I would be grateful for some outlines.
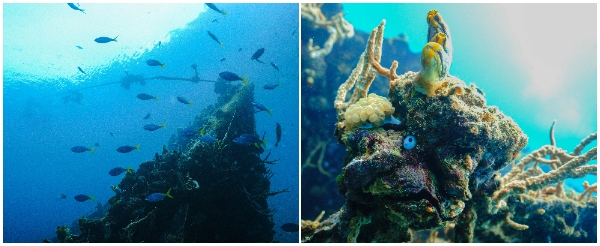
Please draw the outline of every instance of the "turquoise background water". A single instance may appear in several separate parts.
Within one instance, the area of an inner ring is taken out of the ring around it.
[[[529,137],[528,150],[533,150],[550,143],[549,130],[553,120],[557,120],[555,131],[557,146],[571,152],[582,139],[597,130],[597,19],[596,4],[342,4],[346,19],[358,30],[370,32],[385,18],[386,22],[384,37],[392,37],[401,34],[408,36],[410,50],[418,54],[426,43],[427,29],[426,14],[433,9],[438,10],[451,30],[454,52],[450,73],[468,83],[473,82],[485,92],[488,105],[494,105],[514,119]],[[567,180],[566,182],[581,192],[583,180]],[[592,184],[596,182],[596,176],[588,175],[586,179]],[[586,150],[596,145],[595,141]]]
[[[119,184],[121,177],[108,176],[108,171],[116,166],[137,168],[141,162],[153,159],[156,152],[160,153],[177,129],[188,126],[205,107],[216,102],[213,82],[192,83],[187,81],[147,81],[146,85],[132,84],[129,90],[113,84],[80,91],[83,96],[81,104],[63,102],[61,98],[69,90],[119,81],[127,71],[131,74],[142,74],[146,77],[158,76],[189,77],[195,74],[189,65],[197,64],[200,79],[216,80],[221,71],[231,71],[247,77],[255,86],[255,100],[272,110],[273,117],[263,112],[255,114],[258,134],[266,132],[267,150],[273,150],[269,159],[280,159],[276,165],[269,165],[274,174],[271,180],[271,191],[289,188],[290,192],[269,197],[269,207],[275,210],[275,241],[298,242],[298,233],[286,233],[279,228],[283,223],[298,222],[298,80],[298,4],[216,4],[227,12],[227,18],[201,4],[82,4],[86,14],[73,10],[66,4],[4,4],[3,132],[4,242],[37,242],[54,237],[57,225],[67,225],[95,210],[96,203],[78,202],[72,198],[80,193],[96,197],[96,201],[105,203],[114,193],[109,186]],[[264,46],[265,50],[261,60],[278,64],[280,73],[269,65],[249,60],[253,53]],[[140,150],[124,154],[115,151],[118,146],[141,144]],[[284,128],[279,148],[274,148],[276,121]],[[70,148],[77,145],[91,147],[99,143],[93,152],[73,153]],[[97,36],[117,37],[118,42],[100,44],[93,42]],[[135,97],[139,92],[158,96],[159,101],[141,101]],[[166,124],[166,128],[150,132],[141,128],[149,123]],[[146,65],[146,59],[157,59],[167,65],[163,69]],[[183,96],[194,103],[192,108],[177,101],[176,96]],[[264,90],[263,85],[281,82],[281,86],[273,90]],[[214,33],[222,43],[222,47],[208,36],[207,31]],[[141,119],[148,113],[152,114],[150,120]],[[56,198],[62,193],[68,196],[64,199]],[[77,71],[79,65],[87,74]]]

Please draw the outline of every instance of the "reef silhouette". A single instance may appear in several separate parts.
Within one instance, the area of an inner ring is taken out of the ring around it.
[[[215,83],[215,91],[219,96],[216,104],[208,106],[196,118],[190,128],[204,130],[212,133],[220,142],[206,143],[197,138],[182,139],[174,136],[169,144],[173,149],[163,148],[162,154],[156,153],[154,160],[143,162],[134,173],[126,173],[119,185],[113,188],[115,195],[108,200],[110,205],[105,216],[93,219],[83,217],[77,221],[81,233],[77,235],[72,234],[67,226],[57,226],[57,242],[272,242],[274,233],[273,210],[268,207],[267,198],[288,190],[270,191],[270,178],[274,175],[265,164],[275,164],[275,160],[261,159],[259,154],[265,150],[254,146],[244,146],[233,144],[233,139],[244,133],[257,135],[254,114],[254,84],[244,86],[220,80]],[[151,193],[166,193],[169,188],[171,196],[155,202],[150,202],[144,199]]]

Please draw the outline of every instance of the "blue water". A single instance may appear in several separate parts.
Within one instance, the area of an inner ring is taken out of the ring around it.
[[[451,30],[454,51],[450,73],[468,83],[474,83],[485,92],[488,105],[494,105],[516,121],[529,138],[527,150],[532,151],[550,143],[549,130],[553,120],[557,120],[555,134],[557,145],[570,153],[581,140],[597,130],[597,15],[595,4],[568,4],[564,5],[550,4],[342,4],[345,17],[356,29],[370,33],[382,20],[386,19],[384,37],[391,37],[404,33],[408,38],[411,51],[419,54],[427,41],[427,29],[426,14],[433,9],[438,10]],[[593,174],[581,179],[569,179],[565,183],[581,193],[583,180],[593,184],[598,179]],[[598,145],[594,141],[584,151]]]
[[[231,71],[247,77],[255,86],[255,100],[271,109],[273,117],[264,112],[256,113],[257,133],[266,132],[267,148],[272,150],[270,159],[279,159],[278,163],[269,167],[275,173],[271,180],[271,190],[291,190],[269,198],[269,207],[275,210],[275,241],[298,242],[298,233],[283,232],[279,227],[288,222],[298,223],[298,55],[298,4],[216,4],[227,12],[227,18],[201,4],[150,5],[80,4],[86,14],[71,9],[65,4],[4,4],[4,138],[4,242],[37,242],[54,237],[57,225],[67,225],[96,209],[94,203],[74,201],[73,196],[80,194],[94,195],[97,201],[105,203],[114,193],[109,186],[119,184],[121,177],[108,176],[108,171],[116,166],[137,168],[141,162],[152,159],[179,129],[188,126],[202,109],[217,101],[212,82],[165,81],[155,80],[147,81],[146,85],[132,84],[128,90],[114,84],[82,90],[81,105],[73,102],[64,103],[62,97],[69,90],[119,81],[126,73],[153,76],[192,77],[191,64],[196,64],[200,79],[216,80],[221,71]],[[139,145],[141,150],[123,154],[114,151],[121,145]],[[93,153],[73,153],[70,148],[77,145],[92,147],[98,142]],[[274,148],[276,121],[284,128],[279,148]],[[118,42],[97,45],[93,40],[100,36],[117,37]],[[253,53],[264,46],[265,52],[261,58],[267,65],[249,60]],[[166,124],[166,128],[150,132],[141,128],[148,123]],[[159,101],[141,101],[135,97],[139,92],[157,96]],[[164,69],[146,65],[146,59],[156,59],[166,64]],[[176,96],[183,96],[194,103],[191,108],[177,101]],[[223,44],[222,48],[206,34],[207,29],[215,34]],[[281,82],[281,86],[273,90],[263,90],[263,85]],[[268,62],[275,62],[281,71],[276,71]],[[150,120],[141,119],[148,113],[152,114]],[[64,199],[57,198],[61,193],[68,196]],[[77,71],[79,65],[87,74]]]

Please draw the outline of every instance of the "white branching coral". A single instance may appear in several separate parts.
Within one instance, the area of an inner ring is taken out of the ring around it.
[[[342,41],[347,38],[350,38],[354,36],[354,30],[353,25],[346,20],[341,12],[333,16],[328,21],[321,11],[322,3],[301,3],[301,17],[311,22],[315,27],[328,29],[329,37],[323,45],[323,48],[314,44],[313,38],[309,39],[308,48],[311,58],[316,58],[328,55],[337,41]]]

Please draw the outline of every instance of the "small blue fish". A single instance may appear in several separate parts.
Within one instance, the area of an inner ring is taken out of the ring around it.
[[[177,100],[180,102],[184,104],[188,104],[190,106],[188,107],[192,107],[192,102],[187,100],[187,99],[181,96],[179,96],[178,95]]]
[[[143,127],[145,130],[152,131],[162,128],[166,128],[166,123],[161,125],[152,124],[148,124]]]
[[[154,59],[150,59],[146,61],[147,65],[152,66],[161,66],[163,70],[165,65],[165,64],[160,62],[160,61]]]
[[[81,67],[78,67],[78,70],[84,74],[86,74],[82,69]]]
[[[276,142],[274,146],[277,147],[278,147],[278,143],[280,142],[281,138],[282,130],[281,126],[277,121],[276,126]]]
[[[140,93],[142,94],[138,94],[136,97],[141,100],[151,100],[153,99],[158,102],[159,101],[157,97],[155,96],[150,95],[145,93]]]
[[[260,110],[257,112],[266,111],[267,111],[270,116],[272,116],[270,109],[268,109],[263,105],[259,103],[255,102],[252,102],[253,106],[257,108],[258,109]]]
[[[145,119],[145,120],[150,118],[151,116],[151,114],[149,113],[144,117],[142,118]]]
[[[259,144],[266,148],[266,143],[267,139],[263,140],[260,140],[259,138],[252,134],[243,134],[233,140],[234,143],[242,145],[254,145],[259,148]]]
[[[130,152],[135,149],[137,149],[139,151],[140,144],[136,145],[138,146],[122,146],[118,148],[117,149],[118,152],[122,153],[126,153]]]
[[[223,11],[218,9],[213,3],[205,3],[208,7],[220,13],[224,16],[226,16],[226,12]]]
[[[229,81],[236,81],[241,80],[244,85],[247,85],[246,77],[242,78],[240,77],[236,74],[231,72],[225,71],[220,73],[219,72],[219,76],[223,79]]]
[[[274,67],[279,73],[279,69],[277,65],[276,67],[276,64],[272,62],[269,63],[273,66],[271,67]]]
[[[146,201],[151,202],[155,202],[162,201],[165,197],[174,198],[170,195],[171,187],[166,194],[160,193],[155,193],[148,195],[145,199]]]
[[[162,46],[161,45],[161,41],[158,42],[158,47]]]
[[[72,8],[74,10],[76,10],[80,11],[85,14],[84,9],[80,9],[79,6],[79,4],[77,4],[77,6],[73,3],[68,3],[68,6]]]
[[[203,128],[198,132],[200,135],[200,137],[198,139],[203,142],[211,144],[213,143],[217,143],[220,141],[212,137],[213,131],[212,131],[209,133],[205,134],[204,132],[205,128]]]
[[[113,176],[117,176],[123,173],[123,172],[127,172],[131,174],[132,174],[132,167],[128,167],[127,169],[120,167],[115,167],[109,171],[109,175]]]
[[[89,152],[94,153],[93,150],[95,148],[91,147],[93,148],[89,148],[82,146],[75,146],[71,148],[72,152],[78,153],[82,153],[87,151],[91,151]]]
[[[75,46],[79,49],[84,49],[80,46]]]
[[[280,86],[280,82],[276,83],[278,84],[270,84],[264,85],[264,87],[263,88],[267,90],[272,90],[279,86]]]
[[[74,199],[79,202],[84,202],[88,200],[92,200],[90,201],[95,202],[94,200],[95,196],[91,196],[91,197],[87,195],[81,194],[76,196],[75,195]]]
[[[223,47],[223,44],[219,41],[217,37],[209,31],[207,31],[208,35],[214,40],[218,43],[219,43],[220,46]]]
[[[265,63],[257,59],[261,57],[265,50],[265,48],[261,48],[259,49],[252,55],[251,60],[255,60],[259,62],[264,64]]]
[[[112,41],[117,42],[117,40],[115,40],[119,37],[117,36],[113,39],[114,38],[104,37],[99,37],[94,40],[95,42],[100,43],[107,43]]]

